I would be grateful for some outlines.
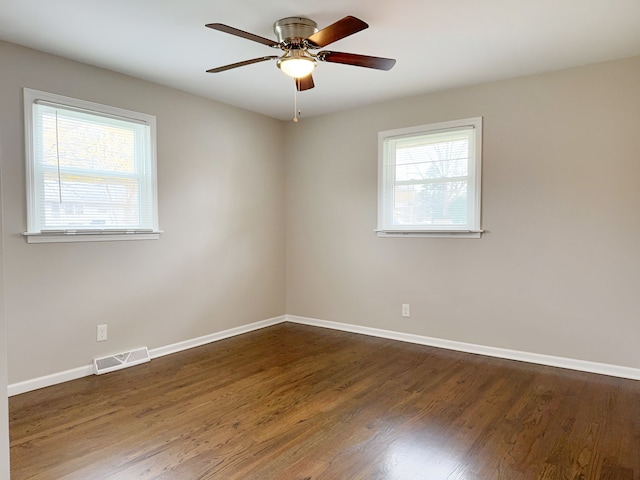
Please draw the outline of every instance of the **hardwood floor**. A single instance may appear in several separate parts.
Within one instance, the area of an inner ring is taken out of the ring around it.
[[[92,376],[10,398],[11,463],[12,479],[119,479],[279,479],[292,480],[341,479],[486,479],[640,480],[640,382],[490,358],[294,324],[281,324],[98,377]]]

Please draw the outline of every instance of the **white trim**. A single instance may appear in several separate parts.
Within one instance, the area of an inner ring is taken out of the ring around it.
[[[568,369],[636,380],[640,380],[640,369],[553,356],[486,346],[367,327],[292,315],[283,315],[265,320],[153,349],[149,351],[152,359],[171,354],[278,324],[288,322],[360,334],[457,351]],[[94,374],[93,364],[72,369],[8,385],[7,392],[9,397]]]
[[[636,380],[640,380],[640,369],[622,366],[547,355],[500,348],[404,333],[361,326],[292,315],[286,315],[286,321],[288,322],[320,327],[400,341],[475,354],[574,370]]]
[[[157,148],[156,117],[153,115],[46,92],[24,87],[23,92],[24,120],[25,124],[25,146],[27,219],[28,229],[25,235],[28,243],[133,240],[143,240],[158,239],[159,228],[158,211]],[[141,223],[150,224],[152,232],[134,237],[126,235],[111,234],[100,236],[87,229],[80,228],[77,232],[67,231],[71,236],[56,234],[40,230],[44,222],[38,211],[38,201],[36,197],[36,176],[34,142],[34,117],[33,106],[37,104],[46,105],[77,112],[81,112],[141,125],[148,129],[148,146],[146,139],[139,147],[145,150],[144,158],[148,158],[149,162],[147,175],[142,175],[141,178],[149,178],[146,187],[148,194],[139,194],[140,199],[149,199],[151,219]],[[87,235],[75,235],[81,231],[86,231]]]
[[[281,323],[286,322],[285,315],[269,319],[230,329],[181,342],[149,350],[151,359],[178,352],[256,330]],[[93,364],[84,366],[8,385],[7,392],[9,397],[46,387],[95,374]]]
[[[228,338],[285,322],[285,315],[230,329],[177,343],[149,350],[152,359],[171,354]]]
[[[64,371],[8,385],[7,392],[9,397],[46,387],[92,375],[94,372],[93,365],[88,365]]]
[[[159,231],[140,233],[141,232],[119,233],[110,233],[108,232],[96,233],[79,232],[51,233],[34,233],[26,232],[22,234],[26,239],[28,244],[39,243],[53,243],[99,241],[118,241],[141,240],[157,240],[163,232]]]
[[[474,231],[465,230],[461,231],[414,231],[404,230],[406,231],[398,230],[374,230],[378,237],[421,237],[444,238],[480,238],[484,230]]]
[[[378,228],[378,236],[418,236],[415,232],[423,232],[427,234],[421,236],[472,238],[480,238],[481,230],[482,147],[483,135],[483,116],[475,117],[383,131],[378,132]],[[449,132],[454,133],[465,130],[473,131],[471,136],[473,140],[469,144],[470,153],[467,176],[463,177],[468,179],[467,223],[459,229],[454,228],[450,230],[460,230],[460,233],[442,233],[448,231],[441,225],[411,225],[406,227],[394,225],[393,218],[393,191],[395,185],[408,183],[398,182],[387,173],[386,167],[390,165],[396,166],[395,147],[392,148],[393,162],[387,165],[386,159],[386,142],[415,137],[430,136]]]

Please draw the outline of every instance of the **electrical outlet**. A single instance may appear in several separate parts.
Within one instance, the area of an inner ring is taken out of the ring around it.
[[[102,325],[98,325],[97,328],[97,341],[99,342],[108,340],[107,339],[107,326],[108,325],[104,324]]]
[[[402,316],[405,317],[410,317],[410,305],[408,304],[402,304]]]

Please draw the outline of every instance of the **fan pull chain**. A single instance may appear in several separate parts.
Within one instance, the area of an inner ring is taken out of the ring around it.
[[[300,110],[298,110],[297,103],[297,83],[296,86],[294,90],[294,115],[293,122],[296,123],[299,121],[298,117],[300,114]]]

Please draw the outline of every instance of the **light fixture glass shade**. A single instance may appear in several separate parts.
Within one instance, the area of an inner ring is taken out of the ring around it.
[[[280,69],[287,75],[294,78],[303,78],[310,74],[314,69],[316,65],[316,60],[313,58],[304,54],[304,52],[296,51],[292,51],[290,56],[285,56],[278,60],[277,64]]]

